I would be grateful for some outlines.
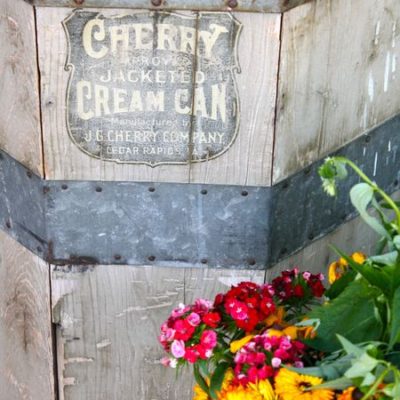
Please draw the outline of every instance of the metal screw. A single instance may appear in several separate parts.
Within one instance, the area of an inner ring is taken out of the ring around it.
[[[96,187],[95,191],[96,189],[96,192],[100,192],[98,193],[102,192],[103,189],[100,187]]]
[[[202,189],[201,192],[202,195],[206,195],[208,193],[206,189]]]
[[[152,255],[148,257],[148,260],[152,262],[155,261],[156,257]]]
[[[245,190],[241,192],[241,195],[245,197],[246,196],[248,196],[248,191],[245,191]]]
[[[161,6],[163,1],[161,0],[151,0],[151,4],[156,7],[157,7]]]
[[[236,0],[228,0],[227,5],[230,8],[236,8],[238,5],[238,1]]]
[[[68,185],[64,184],[61,185],[62,190],[67,190],[68,189]]]
[[[153,187],[149,187],[148,190],[150,192],[155,192],[155,188]]]
[[[203,264],[207,264],[208,260],[206,259],[201,259],[201,263]]]
[[[121,255],[117,254],[115,255],[114,256],[115,261],[116,260],[120,260],[121,259]]]

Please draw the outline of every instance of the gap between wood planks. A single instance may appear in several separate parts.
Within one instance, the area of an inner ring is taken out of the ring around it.
[[[38,83],[38,100],[39,112],[40,140],[41,168],[41,172],[43,179],[46,179],[45,149],[44,136],[43,127],[42,104],[41,81],[41,74],[39,62],[39,42],[38,37],[37,10],[36,5],[33,9],[33,14],[35,39],[35,43],[36,63],[38,80],[37,85]]]

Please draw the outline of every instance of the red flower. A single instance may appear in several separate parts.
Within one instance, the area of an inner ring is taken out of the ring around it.
[[[299,284],[298,284],[294,286],[293,291],[294,296],[299,297],[303,297],[304,295],[304,291],[303,287]]]
[[[265,315],[266,317],[270,315],[275,311],[276,307],[274,302],[272,298],[268,297],[264,297],[261,302],[260,305],[260,307],[262,311]]]
[[[198,353],[194,346],[185,349],[184,359],[191,363],[195,363],[200,355]]]
[[[194,327],[186,320],[179,319],[181,320],[176,320],[174,323],[175,335],[175,339],[180,340],[186,341],[190,339],[195,331],[195,327]]]
[[[314,296],[319,297],[320,297],[324,294],[325,290],[324,286],[323,285],[320,280],[318,280],[316,281],[311,283],[311,288]]]
[[[215,312],[210,312],[206,314],[205,314],[202,319],[205,324],[212,328],[216,328],[221,319],[221,317],[219,313]]]

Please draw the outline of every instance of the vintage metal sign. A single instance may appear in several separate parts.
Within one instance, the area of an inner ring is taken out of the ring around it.
[[[66,69],[70,71],[67,99],[67,127],[71,138],[82,151],[96,158],[123,163],[143,163],[153,166],[163,164],[182,164],[207,160],[217,157],[227,150],[236,138],[239,122],[239,101],[234,74],[239,71],[237,49],[241,25],[230,13],[203,13],[182,15],[168,12],[137,12],[111,17],[89,11],[74,11],[64,22],[69,48]]]

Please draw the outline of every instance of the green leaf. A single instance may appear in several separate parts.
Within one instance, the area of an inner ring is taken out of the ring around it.
[[[353,385],[353,383],[351,379],[344,377],[340,377],[340,378],[322,383],[323,384],[313,386],[312,388],[313,390],[322,389],[329,389],[341,391],[346,389]]]
[[[369,184],[365,183],[359,183],[354,186],[350,191],[350,196],[352,203],[359,213],[360,215],[367,224],[380,235],[386,237],[390,238],[389,234],[376,218],[373,217],[368,213],[367,209],[374,196],[374,190]]]
[[[364,378],[361,384],[361,386],[370,386],[375,383],[376,379],[375,375],[370,372],[366,373],[368,374],[365,374]]]
[[[197,383],[204,392],[210,397],[211,397],[215,399],[216,398],[211,396],[207,383],[201,374],[199,370],[199,369],[198,365],[194,364],[193,363],[194,377]]]
[[[396,250],[400,250],[400,235],[396,235],[393,239],[393,243],[396,248],[398,249]]]
[[[352,355],[356,357],[361,357],[362,355],[365,351],[364,349],[360,347],[355,345],[348,340],[344,337],[338,334],[339,335],[336,335],[342,346],[345,351],[348,355]]]
[[[353,270],[349,270],[340,278],[333,283],[327,291],[326,289],[325,296],[332,300],[340,295],[347,286],[355,279],[356,275],[356,274]]]
[[[392,317],[390,334],[389,349],[390,350],[392,349],[395,344],[400,342],[400,286],[395,292],[392,305],[391,312]]]
[[[345,376],[351,379],[362,377],[365,377],[367,373],[369,373],[375,369],[378,364],[378,360],[371,357],[365,352],[362,356],[357,358],[353,363],[352,367],[345,372]]]
[[[354,281],[336,298],[325,305],[315,308],[309,315],[310,318],[315,318],[320,320],[320,325],[318,329],[316,338],[305,341],[308,345],[318,350],[328,352],[332,352],[340,350],[341,346],[339,341],[336,336],[338,334],[345,337],[351,342],[356,344],[367,341],[379,340],[382,330],[382,323],[376,317],[374,312],[375,306],[375,297],[380,294],[376,289],[369,286],[364,282],[360,280]]]
[[[396,264],[398,255],[398,251],[394,251],[376,256],[372,256],[368,259],[374,262],[379,264],[388,265],[392,265]]]
[[[327,381],[331,381],[336,380],[344,376],[345,371],[351,367],[351,361],[353,357],[347,355],[336,360],[320,364],[319,366],[312,367],[298,368],[287,366],[284,367],[290,370],[301,374],[306,375],[314,376],[322,378]]]
[[[217,398],[217,392],[220,391],[224,378],[226,372],[230,365],[228,362],[223,362],[219,364],[218,364],[211,378],[210,385],[210,394],[211,394],[213,398]]]

